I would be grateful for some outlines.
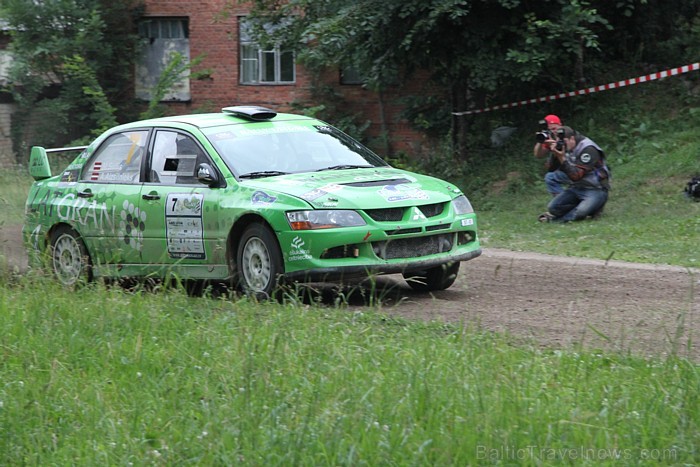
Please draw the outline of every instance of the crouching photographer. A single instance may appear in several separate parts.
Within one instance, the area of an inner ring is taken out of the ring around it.
[[[608,199],[611,174],[605,160],[604,152],[594,141],[566,126],[562,126],[556,131],[557,137],[563,142],[561,150],[554,146],[551,151],[560,163],[560,170],[567,175],[571,182],[571,186],[559,194],[549,203],[547,211],[538,217],[539,222],[566,222],[580,220],[590,217],[597,217],[602,211]]]
[[[560,151],[563,146],[563,142],[557,139],[556,132],[561,126],[561,121],[558,116],[550,114],[540,121],[541,129],[535,135],[536,142],[533,151],[535,158],[547,158],[544,166],[547,171],[544,178],[547,191],[554,197],[565,190],[563,189],[570,184],[571,180],[560,170],[560,163],[557,157],[551,152],[553,148],[558,148]]]

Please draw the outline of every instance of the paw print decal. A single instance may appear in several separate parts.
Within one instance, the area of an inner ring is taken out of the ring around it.
[[[145,229],[146,213],[140,210],[133,204],[125,199],[120,213],[119,230],[118,235],[123,242],[130,247],[141,252],[143,245],[143,232]]]

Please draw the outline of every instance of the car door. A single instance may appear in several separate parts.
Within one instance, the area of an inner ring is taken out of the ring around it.
[[[167,129],[157,129],[154,134],[146,182],[142,188],[139,209],[146,219],[143,235],[143,260],[147,263],[157,265],[172,265],[177,264],[181,266],[225,263],[225,256],[221,254],[214,258],[212,252],[226,240],[217,219],[220,191],[197,181],[196,172],[200,163],[208,163],[213,167],[211,160],[192,136],[184,132]]]
[[[86,163],[74,191],[67,193],[62,201],[59,210],[64,213],[65,221],[73,224],[81,234],[88,248],[93,254],[93,262],[97,265],[129,263],[139,263],[141,253],[140,230],[136,222],[142,217],[138,209],[141,189],[141,174],[144,163],[149,129],[137,129],[111,134],[99,147]]]

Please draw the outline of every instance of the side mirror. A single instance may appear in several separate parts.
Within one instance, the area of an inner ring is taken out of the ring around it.
[[[219,178],[217,172],[207,163],[202,163],[198,165],[197,174],[197,180],[202,183],[211,187],[218,186],[219,182]]]

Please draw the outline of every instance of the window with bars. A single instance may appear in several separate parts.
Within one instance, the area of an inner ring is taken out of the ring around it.
[[[355,67],[351,66],[346,66],[341,68],[340,73],[340,84],[347,85],[355,85],[364,84],[364,79],[361,73]]]
[[[136,95],[139,99],[150,100],[160,77],[170,63],[174,53],[180,54],[188,63],[190,58],[188,22],[187,18],[147,18],[139,23],[139,32],[144,42],[144,52],[136,68]],[[189,70],[182,74],[163,97],[163,101],[187,101],[191,99],[190,91]]]
[[[295,71],[295,60],[293,51],[285,50],[278,45],[265,50],[255,41],[249,25],[244,17],[239,17],[240,45],[240,84],[287,84],[294,83],[296,78]]]

